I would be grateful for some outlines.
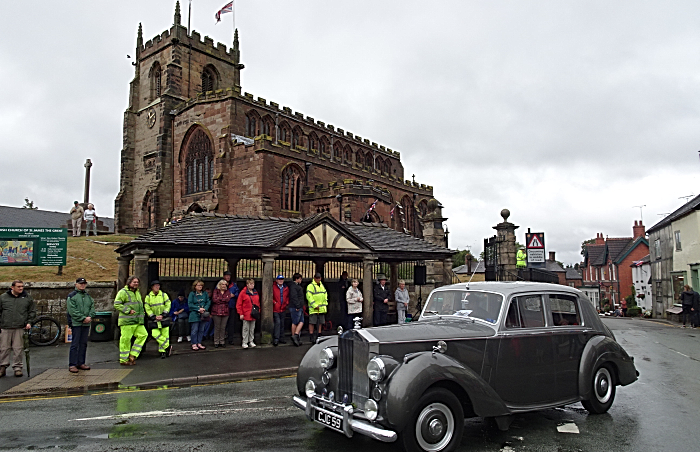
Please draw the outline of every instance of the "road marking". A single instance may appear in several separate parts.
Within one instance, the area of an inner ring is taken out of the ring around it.
[[[687,355],[675,350],[668,348],[671,350],[687,358],[689,358],[691,357]]]
[[[85,418],[71,419],[71,421],[106,420],[112,420],[134,418],[172,417],[185,416],[207,415],[216,414],[223,414],[232,412],[256,410],[256,411],[265,410],[275,410],[275,408],[268,407],[256,408],[245,407],[245,408],[222,408],[190,410],[161,410],[145,412],[124,413],[122,414],[101,416]],[[262,401],[261,399],[252,399],[228,403],[224,405],[230,405],[234,403],[238,405],[243,404],[250,404]]]

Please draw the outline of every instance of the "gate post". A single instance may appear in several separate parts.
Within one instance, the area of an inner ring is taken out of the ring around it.
[[[363,277],[363,310],[362,315],[363,319],[362,323],[364,327],[371,327],[373,324],[373,269],[374,263],[377,258],[373,255],[364,256],[363,263],[363,270],[364,268]]]
[[[515,244],[516,240],[515,234],[515,230],[519,227],[507,221],[511,212],[507,209],[502,209],[501,214],[504,221],[493,227],[497,231],[497,235],[499,244],[498,251],[498,262],[499,266],[496,270],[498,274],[498,279],[504,281],[513,281],[517,280],[516,252],[517,253]]]
[[[263,263],[263,269],[261,303],[261,344],[271,344],[274,331],[273,310],[273,303],[272,294],[274,279],[274,264],[277,254],[262,254],[261,258]]]

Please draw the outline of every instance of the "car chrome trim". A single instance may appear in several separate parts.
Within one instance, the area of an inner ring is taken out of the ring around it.
[[[311,410],[316,409],[333,414],[343,416],[343,433],[349,438],[353,436],[353,431],[382,442],[395,442],[398,437],[397,433],[392,430],[386,429],[377,424],[373,424],[363,419],[355,419],[352,405],[344,405],[330,400],[320,399],[317,395],[311,400],[305,400],[298,396],[293,396],[293,402],[294,406],[305,411],[307,418],[311,421],[313,421]],[[313,403],[318,400],[325,406],[318,406]]]
[[[372,353],[379,353],[379,342],[377,338],[373,336],[370,332],[365,329],[356,330],[357,334],[359,334],[362,338],[366,340],[369,345],[369,351]]]

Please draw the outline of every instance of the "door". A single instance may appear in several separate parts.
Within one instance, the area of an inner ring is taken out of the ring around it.
[[[501,334],[498,357],[493,387],[503,400],[510,406],[526,406],[542,404],[555,400],[554,390],[556,379],[551,333],[546,324],[543,297],[539,294],[514,297],[510,302],[504,328]]]
[[[552,331],[552,341],[556,373],[556,400],[562,401],[575,399],[578,395],[578,380],[580,359],[587,340],[587,331],[581,323],[581,317],[578,298],[574,295],[562,294],[550,294],[545,297],[545,301]]]

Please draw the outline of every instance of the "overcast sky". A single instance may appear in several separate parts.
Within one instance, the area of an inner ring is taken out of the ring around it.
[[[580,243],[600,232],[611,237],[631,235],[633,222],[641,217],[637,205],[643,205],[644,223],[650,226],[685,202],[680,197],[698,193],[700,126],[700,3],[696,1],[563,1],[263,0],[236,0],[236,23],[240,34],[243,90],[400,151],[406,175],[434,187],[435,197],[445,205],[451,248],[472,247],[478,255],[504,207],[509,209],[522,244],[527,227],[546,233],[547,248],[566,264],[580,261]],[[74,199],[82,201],[85,158],[93,159],[91,198],[99,215],[111,216],[118,187],[123,114],[128,102],[128,84],[134,73],[126,54],[134,56],[137,26],[142,21],[145,41],[173,24],[174,0],[68,1],[60,2],[0,2],[4,36],[0,44],[0,152],[4,168],[0,182],[0,205],[21,206],[27,196],[41,209],[68,211]],[[192,29],[230,46],[232,39],[231,13],[215,26],[214,14],[227,0],[192,0]],[[187,0],[183,1],[183,25],[187,20]]]

